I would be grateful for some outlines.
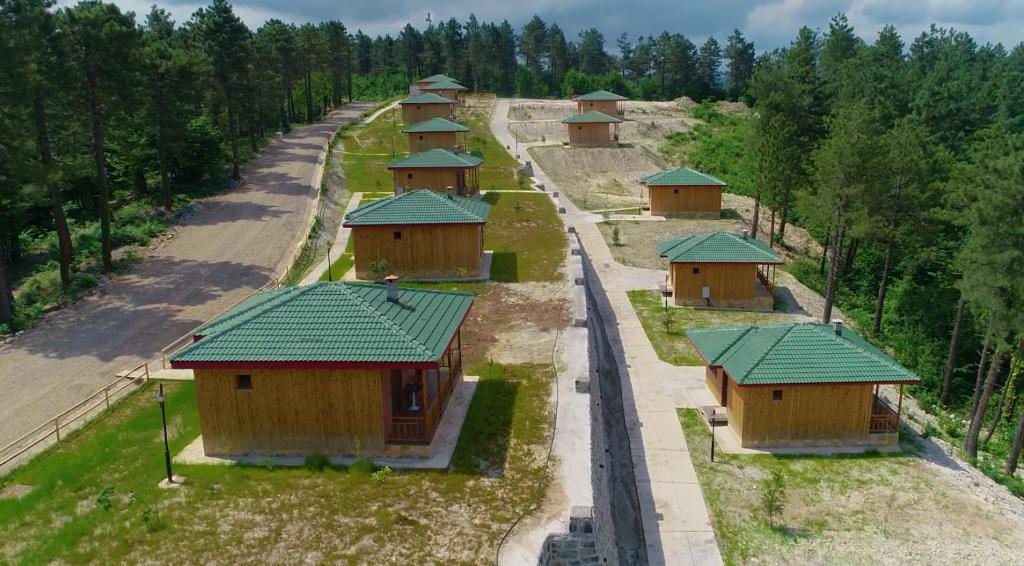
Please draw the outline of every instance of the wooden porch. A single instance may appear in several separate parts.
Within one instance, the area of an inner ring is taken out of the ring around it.
[[[898,434],[901,411],[904,385],[900,384],[898,387],[898,400],[896,408],[894,410],[880,393],[880,389],[881,385],[875,385],[870,416],[869,427],[869,434]]]
[[[758,264],[756,270],[757,279],[774,299],[776,283],[776,270],[777,266],[774,264]]]
[[[458,333],[439,363],[438,370],[392,370],[384,378],[385,442],[389,444],[412,444],[427,445],[431,443],[445,409],[462,374],[461,333]]]

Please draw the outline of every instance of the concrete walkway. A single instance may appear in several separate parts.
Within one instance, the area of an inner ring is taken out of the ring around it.
[[[626,295],[627,291],[639,288],[655,288],[665,275],[651,270],[624,267],[614,261],[606,243],[595,223],[595,215],[581,211],[565,198],[557,206],[564,207],[566,222],[576,228],[582,248],[598,280],[587,283],[601,287],[594,290],[604,319],[622,379],[622,395],[636,476],[648,557],[651,564],[684,564],[717,565],[722,561],[703,497],[676,412],[677,408],[711,404],[711,397],[703,387],[703,368],[672,366],[658,359]],[[508,129],[508,110],[512,100],[498,99],[490,122],[493,133],[503,145],[514,147],[515,141]],[[559,189],[534,162],[535,179],[551,193]]]
[[[351,229],[344,226],[344,220],[345,216],[359,205],[363,194],[358,192],[353,194],[342,215],[342,219],[339,223],[336,235],[327,257],[310,270],[300,283],[300,285],[308,285],[317,282],[330,266],[330,261],[336,261],[345,251],[351,233]]]

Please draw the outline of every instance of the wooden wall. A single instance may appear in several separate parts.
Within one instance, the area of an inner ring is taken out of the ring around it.
[[[274,454],[306,454],[313,453],[336,454],[351,453],[357,449],[371,453],[384,451],[384,428],[379,370],[271,369],[195,369],[195,384],[204,446],[207,455]],[[252,391],[236,391],[237,374],[251,374]]]
[[[375,276],[370,268],[370,262],[387,258],[390,272],[405,278],[428,278],[472,276],[480,274],[483,250],[483,224],[461,224],[456,225],[382,226],[369,226],[353,227],[352,234],[356,276],[360,279],[373,279]],[[401,232],[401,239],[394,239],[394,232]]]
[[[410,153],[415,153],[436,148],[451,149],[457,145],[457,141],[456,132],[429,132],[417,133],[413,132],[408,134],[409,140]]]
[[[711,286],[711,302],[713,307],[717,299],[721,301],[755,300],[756,265],[751,263],[673,263],[670,266],[670,281],[672,285],[675,304],[688,304],[693,301],[701,300],[703,286]],[[699,273],[693,274],[694,268],[698,269]]]
[[[445,104],[437,103],[435,104],[405,104],[401,105],[403,123],[409,125],[414,124],[437,117],[452,119],[454,118],[454,104]]]
[[[617,143],[612,137],[611,124],[607,123],[592,123],[574,124],[570,123],[565,125],[568,127],[569,147],[615,147]]]
[[[864,444],[876,439],[884,443],[883,435],[868,434],[873,391],[873,384],[853,384],[782,386],[737,386],[731,381],[728,396],[730,425],[739,437],[744,447],[828,444]],[[773,390],[782,390],[782,400],[773,400]]]
[[[706,366],[705,385],[712,394],[717,402],[721,405],[722,401],[721,390],[722,392],[721,386],[723,377],[721,368],[713,368],[710,366]]]
[[[402,168],[393,170],[396,188],[401,187],[407,192],[414,189],[428,189],[441,192],[446,192],[449,186],[454,187],[458,194],[460,185],[465,186],[463,179],[465,169],[457,168]]]
[[[577,100],[578,113],[583,113],[591,111],[596,111],[601,112],[610,116],[618,116],[618,101],[591,101]]]
[[[432,88],[428,85],[420,88],[421,92],[426,93],[433,93],[448,99],[457,101],[462,99],[461,91],[457,89],[442,89]]]
[[[661,216],[670,216],[712,218],[716,219],[720,218],[721,206],[721,186],[649,186],[651,214]]]

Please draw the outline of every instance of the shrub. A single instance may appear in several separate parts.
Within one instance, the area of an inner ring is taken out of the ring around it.
[[[612,231],[612,238],[614,246],[619,247],[622,245],[621,240],[621,235],[619,225],[614,225]]]
[[[781,469],[777,467],[772,470],[767,478],[760,481],[759,484],[761,491],[761,508],[767,518],[771,528],[775,529],[775,518],[781,516],[785,506],[786,494],[786,485],[785,478]]]
[[[113,506],[113,502],[112,497],[115,490],[114,486],[106,486],[101,491],[97,497],[96,502],[99,507],[106,511],[112,510]]]
[[[376,467],[372,460],[368,458],[360,458],[351,465],[348,470],[350,474],[366,477],[372,477],[372,476],[376,470]]]
[[[329,460],[327,456],[323,454],[312,454],[305,458],[305,468],[319,472],[322,471],[329,466]]]
[[[393,471],[391,467],[385,466],[371,473],[371,479],[380,486],[384,484]]]

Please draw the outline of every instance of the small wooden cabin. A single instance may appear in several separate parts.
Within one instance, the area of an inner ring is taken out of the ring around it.
[[[477,199],[444,194],[428,190],[416,190],[366,204],[345,215],[344,226],[352,229],[356,276],[360,279],[371,279],[375,277],[370,265],[375,261],[386,260],[389,271],[402,277],[416,279],[475,278],[481,274],[483,253],[483,232],[489,213],[490,205]]]
[[[457,102],[462,102],[464,97],[464,93],[468,88],[452,80],[439,80],[420,87],[421,93],[433,93],[443,97],[448,98]]]
[[[621,117],[625,115],[623,101],[629,100],[627,98],[612,92],[605,90],[598,90],[575,98],[577,105],[577,113],[582,114],[591,111],[597,111],[608,115]]]
[[[443,74],[436,74],[418,80],[416,82],[416,86],[422,89],[424,87],[439,81],[445,81],[458,82],[454,79]]]
[[[657,242],[656,249],[660,256],[669,259],[669,282],[675,304],[702,307],[772,310],[774,305],[775,267],[784,262],[767,244],[747,236],[721,232],[689,235]]]
[[[454,120],[455,116],[455,101],[432,93],[427,93],[408,98],[398,103],[401,108],[403,124],[415,124],[437,117]]]
[[[706,385],[718,403],[726,408],[729,429],[744,447],[853,446],[897,445],[904,384],[918,383],[920,379],[837,321],[832,325],[801,323],[691,330],[686,333],[706,364]],[[880,393],[886,384],[896,385],[899,399],[893,404]]]
[[[467,127],[444,118],[434,118],[404,128],[402,132],[408,134],[410,152],[415,153],[437,148],[458,151],[465,151],[466,145],[466,137],[469,131]]]
[[[684,167],[654,173],[643,178],[639,181],[647,187],[651,214],[655,216],[703,218],[719,219],[721,214],[722,190],[727,184],[709,175]]]
[[[562,123],[566,124],[568,129],[568,139],[570,147],[616,147],[618,142],[617,124],[623,122],[619,118],[595,111],[590,111],[585,113],[573,115],[563,119]]]
[[[427,454],[439,423],[462,378],[461,329],[474,297],[466,293],[399,288],[396,277],[386,283],[319,283],[260,292],[197,330],[192,345],[171,356],[172,368],[193,369],[204,451],[209,456],[263,455],[354,454],[380,455]]]
[[[387,168],[394,173],[395,195],[415,189],[427,189],[443,192],[451,191],[460,196],[471,196],[479,193],[479,169],[483,159],[467,153],[450,151],[445,149],[429,149],[390,163]]]

